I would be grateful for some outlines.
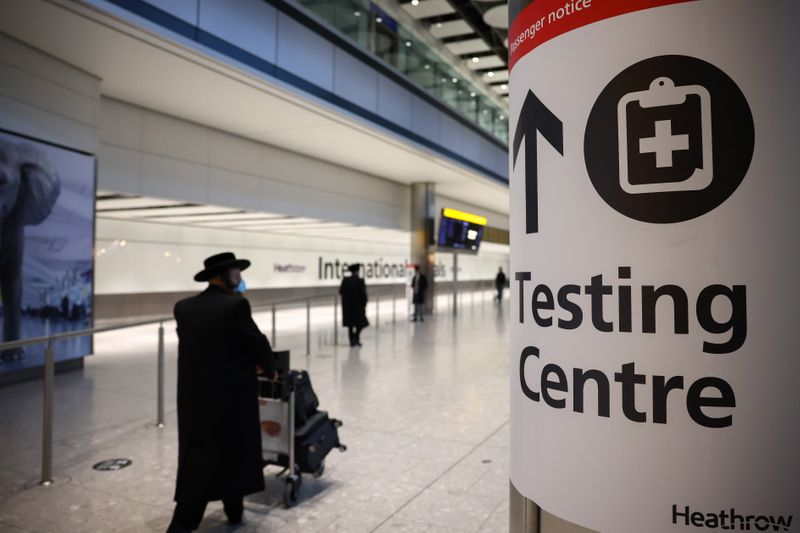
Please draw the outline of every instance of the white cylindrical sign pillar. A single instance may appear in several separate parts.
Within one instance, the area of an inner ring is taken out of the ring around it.
[[[511,481],[516,489],[551,515],[602,533],[663,533],[679,531],[800,531],[800,405],[796,393],[800,370],[798,308],[800,304],[800,210],[800,62],[797,51],[800,2],[792,0],[536,0],[525,7],[512,5],[510,30],[512,343],[511,358]]]

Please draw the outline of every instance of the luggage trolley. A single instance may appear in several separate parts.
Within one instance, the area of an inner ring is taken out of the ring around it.
[[[270,381],[265,378],[259,378],[259,411],[261,427],[263,464],[278,466],[284,469],[275,476],[284,478],[283,500],[286,507],[291,507],[297,503],[302,482],[302,473],[296,452],[297,434],[295,424],[296,402],[294,373],[287,370],[289,365],[289,351],[275,353],[278,357],[278,369],[283,379],[276,382]],[[313,470],[307,471],[319,478],[324,472],[324,458]],[[337,436],[335,446],[341,451],[346,451],[346,446],[339,444]],[[331,421],[337,429],[341,424],[338,420]]]

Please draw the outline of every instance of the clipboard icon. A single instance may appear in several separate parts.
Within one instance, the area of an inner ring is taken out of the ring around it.
[[[648,90],[625,94],[620,100],[617,107],[620,187],[628,194],[637,194],[703,190],[709,187],[713,180],[713,142],[711,96],[708,89],[700,85],[676,86],[669,77],[658,77],[651,82]]]

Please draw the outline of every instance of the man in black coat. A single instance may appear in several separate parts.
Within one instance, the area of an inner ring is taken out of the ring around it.
[[[366,307],[368,300],[365,283],[359,276],[360,264],[354,264],[349,267],[351,274],[342,280],[339,292],[341,296],[342,308],[343,325],[348,328],[350,346],[361,346],[360,338],[360,334],[363,329],[369,325],[366,315]]]
[[[243,496],[264,490],[258,398],[258,367],[269,377],[275,378],[276,362],[269,343],[252,319],[249,301],[235,291],[242,284],[241,271],[249,267],[250,261],[236,258],[233,253],[222,253],[204,260],[205,269],[194,277],[197,282],[209,281],[208,289],[198,295],[178,302],[174,310],[179,340],[178,357],[178,391],[177,395],[179,444],[177,481],[175,495],[176,507],[168,533],[188,532],[198,528],[208,501],[222,500],[230,524],[242,522]]]
[[[500,303],[503,299],[503,293],[507,282],[507,278],[501,266],[495,279],[495,285],[497,292],[496,298]]]
[[[424,322],[424,317],[425,295],[428,285],[426,274],[421,273],[419,265],[414,266],[415,273],[411,285],[413,293],[412,304],[413,302],[413,316],[412,321],[416,322],[418,320]]]

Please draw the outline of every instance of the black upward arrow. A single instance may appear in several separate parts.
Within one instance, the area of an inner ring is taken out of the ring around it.
[[[523,138],[528,137],[525,146],[525,156],[526,160],[525,179],[526,234],[538,233],[538,190],[537,131],[563,156],[563,124],[536,96],[533,92],[529,90],[518,118],[517,125],[513,141],[513,165],[516,165],[517,158]]]

